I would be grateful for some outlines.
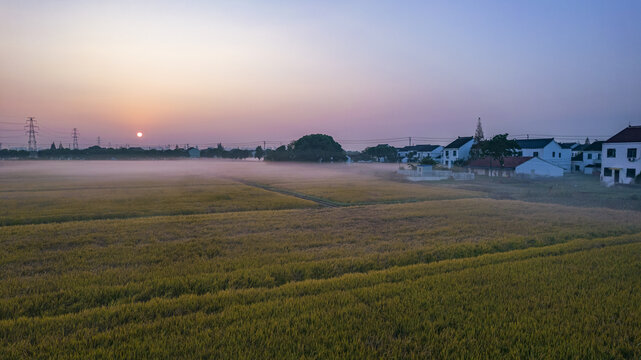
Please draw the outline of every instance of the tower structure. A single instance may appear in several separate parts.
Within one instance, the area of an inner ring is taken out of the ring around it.
[[[73,128],[72,135],[73,138],[72,147],[73,150],[77,150],[79,149],[78,140],[78,133],[77,128]]]
[[[36,121],[33,117],[29,117],[26,121],[25,128],[26,133],[28,137],[28,150],[30,153],[30,157],[34,158],[37,157],[37,144],[36,135],[39,129]]]

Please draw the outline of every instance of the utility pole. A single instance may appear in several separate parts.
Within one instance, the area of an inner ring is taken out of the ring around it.
[[[72,148],[73,150],[77,150],[79,149],[78,140],[78,133],[77,128],[73,128],[72,137],[73,135],[73,144]]]
[[[263,141],[263,150],[266,150],[266,141]]]
[[[408,145],[411,146],[412,146],[412,140],[411,139],[413,138],[409,137],[408,138]]]
[[[29,117],[26,121],[25,129],[28,136],[28,149],[31,158],[37,158],[37,147],[36,136],[38,128],[37,124],[33,117]]]
[[[101,139],[99,135],[97,138],[97,146],[100,147],[101,145]]]

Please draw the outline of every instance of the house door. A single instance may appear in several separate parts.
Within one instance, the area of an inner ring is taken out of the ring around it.
[[[614,181],[615,183],[619,183],[620,174],[620,170],[614,170]]]

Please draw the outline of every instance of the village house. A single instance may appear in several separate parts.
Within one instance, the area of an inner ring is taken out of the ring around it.
[[[559,177],[564,175],[564,169],[556,165],[536,157],[531,157],[518,156],[514,157],[505,157],[502,166],[499,161],[488,157],[471,161],[468,167],[469,171],[476,175],[480,175],[496,177],[512,177],[516,176],[533,177],[545,176],[554,177]]]
[[[616,184],[629,184],[634,183],[636,178],[641,174],[641,126],[629,126],[612,137],[603,143],[602,148],[602,166],[601,181],[608,186]]]
[[[572,152],[571,153],[573,156],[577,154],[579,149],[581,148],[581,144],[580,144],[576,142],[568,142],[564,143],[559,143],[560,146],[564,149],[568,149]]]
[[[426,158],[431,158],[440,163],[443,152],[443,146],[439,145],[432,145],[426,144],[424,145],[419,145],[407,146],[398,149],[398,158],[403,162],[407,162],[412,159],[415,161],[420,161]]]
[[[445,146],[442,158],[441,159],[441,163],[449,168],[453,166],[456,161],[461,160],[467,160],[470,156],[470,151],[474,143],[474,137],[458,137],[458,138],[446,146]]]
[[[591,144],[581,146],[582,151],[572,158],[572,171],[575,172],[591,175],[600,173],[601,169],[602,146],[603,142],[601,141],[596,141]]]
[[[544,138],[542,139],[522,139],[516,140],[521,149],[520,154],[521,156],[530,157],[537,157],[543,160],[558,166],[564,169],[564,171],[569,172],[571,168],[571,162],[572,150],[569,148],[563,148],[552,138]]]

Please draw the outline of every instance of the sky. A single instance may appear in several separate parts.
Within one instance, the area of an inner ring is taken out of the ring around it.
[[[288,142],[308,133],[326,133],[343,142],[347,148],[362,148],[391,138],[393,146],[406,144],[405,136],[424,139],[418,143],[442,143],[458,136],[472,136],[480,116],[487,136],[502,133],[606,138],[628,125],[641,123],[641,1],[373,1],[176,1],[0,0],[0,142],[8,146],[26,143],[26,136],[17,130],[27,116],[34,116],[40,125],[39,144],[70,143],[72,128],[78,128],[81,146],[95,145],[99,135],[103,143],[138,145],[191,144],[257,145],[259,141]]]

